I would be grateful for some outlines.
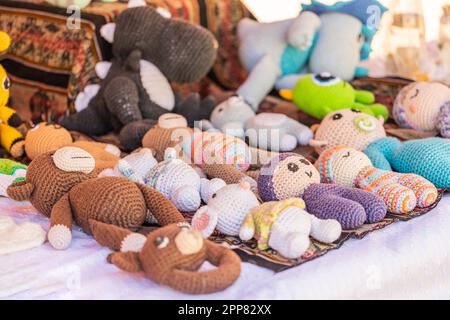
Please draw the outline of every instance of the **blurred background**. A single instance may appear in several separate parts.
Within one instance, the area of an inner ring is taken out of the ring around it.
[[[371,76],[377,77],[395,75],[420,80],[439,80],[450,84],[450,0],[380,0],[389,10],[383,17],[379,30],[373,43],[373,51],[369,60],[363,64],[371,70]],[[286,19],[297,16],[302,3],[310,3],[310,0],[242,0],[246,5],[260,21],[268,22]],[[336,0],[322,0],[321,2],[328,4],[335,4]]]

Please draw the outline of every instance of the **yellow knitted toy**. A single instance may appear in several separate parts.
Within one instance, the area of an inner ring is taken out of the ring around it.
[[[18,127],[22,122],[20,118],[13,109],[6,106],[9,99],[9,90],[11,83],[4,68],[0,64],[0,145],[15,157],[20,157],[23,152],[23,135],[14,127]],[[6,51],[9,47],[11,40],[9,36],[4,32],[0,32],[0,52]]]

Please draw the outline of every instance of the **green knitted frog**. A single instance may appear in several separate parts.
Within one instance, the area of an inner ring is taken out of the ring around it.
[[[7,159],[0,159],[0,196],[6,196],[6,191],[7,187],[13,183],[18,182],[24,180],[27,170],[27,166],[17,162]]]
[[[376,103],[373,93],[363,90],[355,90],[349,83],[342,80],[327,73],[309,74],[299,80],[293,90],[281,90],[280,95],[284,98],[292,101],[297,105],[299,109],[311,116],[318,119],[322,119],[328,114],[337,110],[352,108],[377,117],[381,115],[387,120],[389,114],[386,106]]]

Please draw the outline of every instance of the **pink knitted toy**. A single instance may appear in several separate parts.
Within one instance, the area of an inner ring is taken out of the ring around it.
[[[334,183],[342,186],[355,187],[368,191],[375,194],[383,199],[387,206],[389,211],[393,213],[407,213],[411,211],[416,207],[427,207],[433,204],[436,200],[438,193],[436,188],[431,182],[420,176],[413,174],[402,174],[375,168],[368,157],[362,152],[346,146],[336,146],[328,149],[321,154],[318,160],[318,169],[323,183]]]
[[[372,116],[356,110],[346,109],[337,111],[326,116],[322,121],[320,125],[316,130],[314,139],[310,140],[310,145],[314,147],[319,154],[328,148],[340,145],[347,145],[359,150],[364,150],[371,142],[387,136],[383,126],[384,122],[384,117],[376,118]]]
[[[450,138],[450,88],[443,84],[434,82],[415,82],[402,89],[399,93],[394,104],[393,113],[393,117],[399,126],[405,128],[411,128],[420,131],[430,131],[439,132],[444,138]]]

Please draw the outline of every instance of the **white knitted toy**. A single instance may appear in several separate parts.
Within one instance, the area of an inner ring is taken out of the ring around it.
[[[323,220],[317,218],[304,210],[305,204],[303,200],[299,198],[290,198],[280,201],[267,202],[253,209],[246,217],[241,227],[239,235],[242,240],[247,241],[255,237],[258,242],[258,248],[261,250],[272,248],[279,252],[283,257],[290,259],[299,258],[310,247],[310,235],[317,240],[326,243],[332,243],[338,239],[342,231],[341,226],[338,221],[333,219]]]
[[[275,151],[290,151],[296,148],[298,144],[306,146],[313,135],[312,131],[306,126],[290,118],[283,114],[275,113],[261,113],[256,115],[249,105],[239,96],[235,96],[230,98],[217,106],[212,113],[210,118],[210,122],[205,121],[201,124],[208,130],[212,130],[216,129],[224,133],[244,139],[248,136],[249,145],[256,148],[260,148]]]
[[[246,182],[242,182],[239,184],[232,184],[225,186],[212,195],[206,206],[201,207],[195,214],[192,220],[192,227],[201,232],[205,238],[209,237],[216,229],[223,234],[231,236],[238,236],[241,225],[245,217],[251,209],[258,206],[259,202],[254,193],[251,191],[250,184]]]
[[[193,212],[200,207],[202,197],[205,202],[215,191],[226,185],[224,181],[220,179],[216,179],[208,180],[201,177],[195,169],[180,159],[176,159],[176,151],[172,148],[168,148],[165,153],[164,161],[158,163],[154,157],[151,150],[145,148],[136,153],[128,156],[120,160],[117,165],[112,171],[112,175],[120,174],[136,182],[148,185],[160,192],[166,197],[171,200],[180,211],[185,212]]]
[[[46,233],[40,225],[34,223],[26,222],[18,226],[11,217],[4,216],[0,216],[0,255],[30,249],[42,245],[45,241],[46,237]]]

